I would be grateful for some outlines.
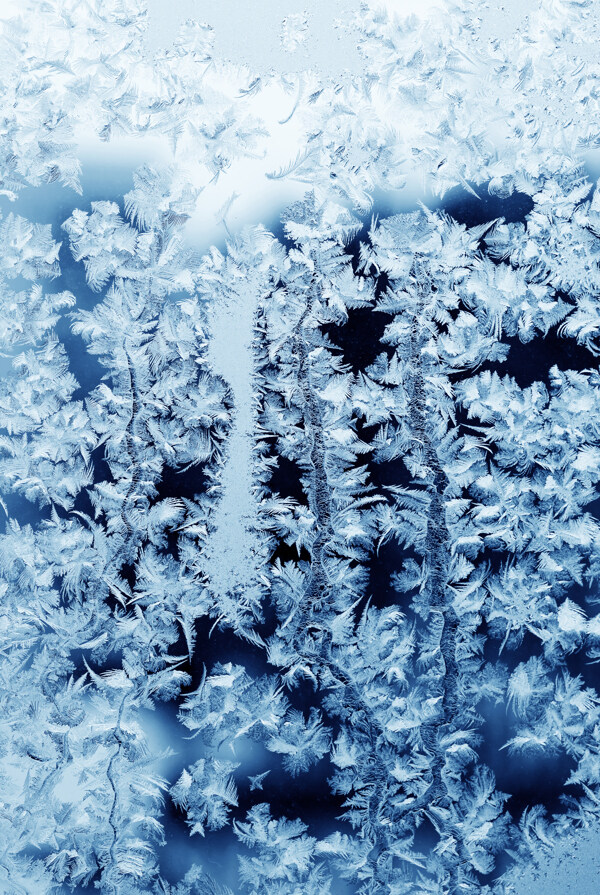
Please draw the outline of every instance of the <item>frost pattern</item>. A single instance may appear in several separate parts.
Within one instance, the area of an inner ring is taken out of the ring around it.
[[[6,523],[0,542],[0,590],[2,791],[0,877],[7,892],[31,895],[97,890],[110,895],[230,893],[204,856],[173,880],[163,870],[170,811],[193,840],[237,845],[240,891],[258,895],[510,893],[509,865],[537,858],[566,832],[598,817],[600,704],[592,668],[600,656],[598,484],[600,480],[600,319],[597,308],[600,189],[588,181],[576,155],[597,141],[595,71],[577,51],[589,26],[586,3],[556,3],[531,17],[529,31],[486,44],[467,1],[437,22],[395,18],[365,5],[357,22],[366,75],[334,85],[300,77],[292,114],[302,136],[298,152],[270,179],[306,181],[313,189],[283,213],[280,235],[257,224],[200,258],[186,245],[185,228],[203,188],[225,175],[237,159],[259,155],[265,128],[238,103],[265,86],[246,71],[236,72],[236,93],[223,92],[209,28],[190,22],[151,65],[142,54],[146,10],[135,0],[90,4],[48,0],[35,16],[15,17],[2,37],[2,81],[7,111],[0,158],[3,198],[16,203],[23,188],[54,182],[81,190],[76,130],[90,126],[104,140],[148,130],[168,137],[175,162],[165,169],[141,166],[121,206],[108,197],[64,214],[61,233],[12,211],[0,219],[1,355],[0,487]],[[419,158],[439,195],[460,184],[479,198],[529,195],[533,206],[524,223],[495,218],[469,229],[442,211],[419,210],[362,223],[381,187],[400,188],[406,163]],[[174,743],[192,736],[193,749],[169,778],[160,772],[173,755],[154,746],[147,717],[170,710]],[[66,249],[98,300],[52,288],[65,273]],[[357,322],[378,336],[368,361],[345,336]],[[517,791],[510,762],[539,782],[539,795]],[[499,154],[486,124],[493,120],[507,149]],[[544,365],[550,345],[562,361]],[[289,41],[303,35],[288,21]]]
[[[68,310],[74,331],[107,372],[84,400],[74,400],[77,383],[53,327],[75,300],[69,293],[45,293],[37,279],[59,276],[51,234],[14,216],[4,221],[5,349],[14,369],[3,382],[2,486],[9,518],[2,540],[6,818],[4,870],[14,890],[42,891],[97,882],[105,892],[194,891],[199,882],[167,883],[158,862],[165,797],[187,816],[190,832],[206,836],[230,825],[240,843],[240,883],[247,892],[326,891],[341,877],[362,892],[477,891],[493,883],[498,856],[526,856],[596,810],[599,695],[572,667],[571,656],[598,657],[599,624],[593,610],[600,529],[592,511],[600,478],[600,381],[592,365],[596,331],[589,315],[596,256],[573,251],[592,232],[598,189],[588,201],[569,181],[554,181],[537,194],[527,225],[495,222],[468,230],[443,213],[413,212],[373,223],[353,263],[346,246],[362,225],[346,209],[310,196],[285,212],[285,244],[260,226],[199,261],[183,247],[179,234],[186,217],[174,173],[144,167],[125,199],[128,221],[113,202],[96,202],[63,223],[72,253],[100,298],[91,310]],[[501,772],[504,750],[540,762],[564,754],[571,766],[563,808],[553,816],[539,803],[514,813],[484,753]],[[281,774],[301,779],[324,767],[341,814],[334,832],[312,835],[302,817],[272,816]],[[140,711],[174,699],[180,704],[179,722],[198,738],[197,758],[170,784],[159,776]],[[554,330],[589,353],[590,369],[552,368],[527,387],[501,372],[517,342],[535,345]],[[332,336],[365,310],[384,319],[379,352],[368,366],[353,370]],[[248,661],[208,660],[204,624],[246,642]],[[397,559],[390,579],[394,596],[374,590],[371,571],[393,545]],[[494,703],[507,711],[506,741],[482,751]],[[286,497],[271,484],[280,464],[298,469],[300,492]],[[227,534],[251,552],[250,566],[227,559]],[[255,775],[244,767],[245,742],[263,756]],[[47,510],[35,524],[19,522],[28,501]],[[163,195],[162,210],[149,214],[146,191]],[[558,223],[545,195],[565,196]],[[12,294],[15,278],[33,278],[28,289]],[[396,464],[395,484],[375,485]],[[232,335],[230,363],[219,333]],[[257,401],[244,404],[244,376]],[[244,353],[252,369],[236,368],[235,357]],[[34,841],[43,855],[32,856],[25,843]],[[574,263],[580,268],[575,284],[567,283]]]

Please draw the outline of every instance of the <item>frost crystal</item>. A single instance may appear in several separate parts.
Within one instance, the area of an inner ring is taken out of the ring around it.
[[[292,52],[305,43],[307,38],[308,28],[308,18],[306,13],[294,13],[284,18],[281,28],[281,40],[283,48],[288,52]]]

